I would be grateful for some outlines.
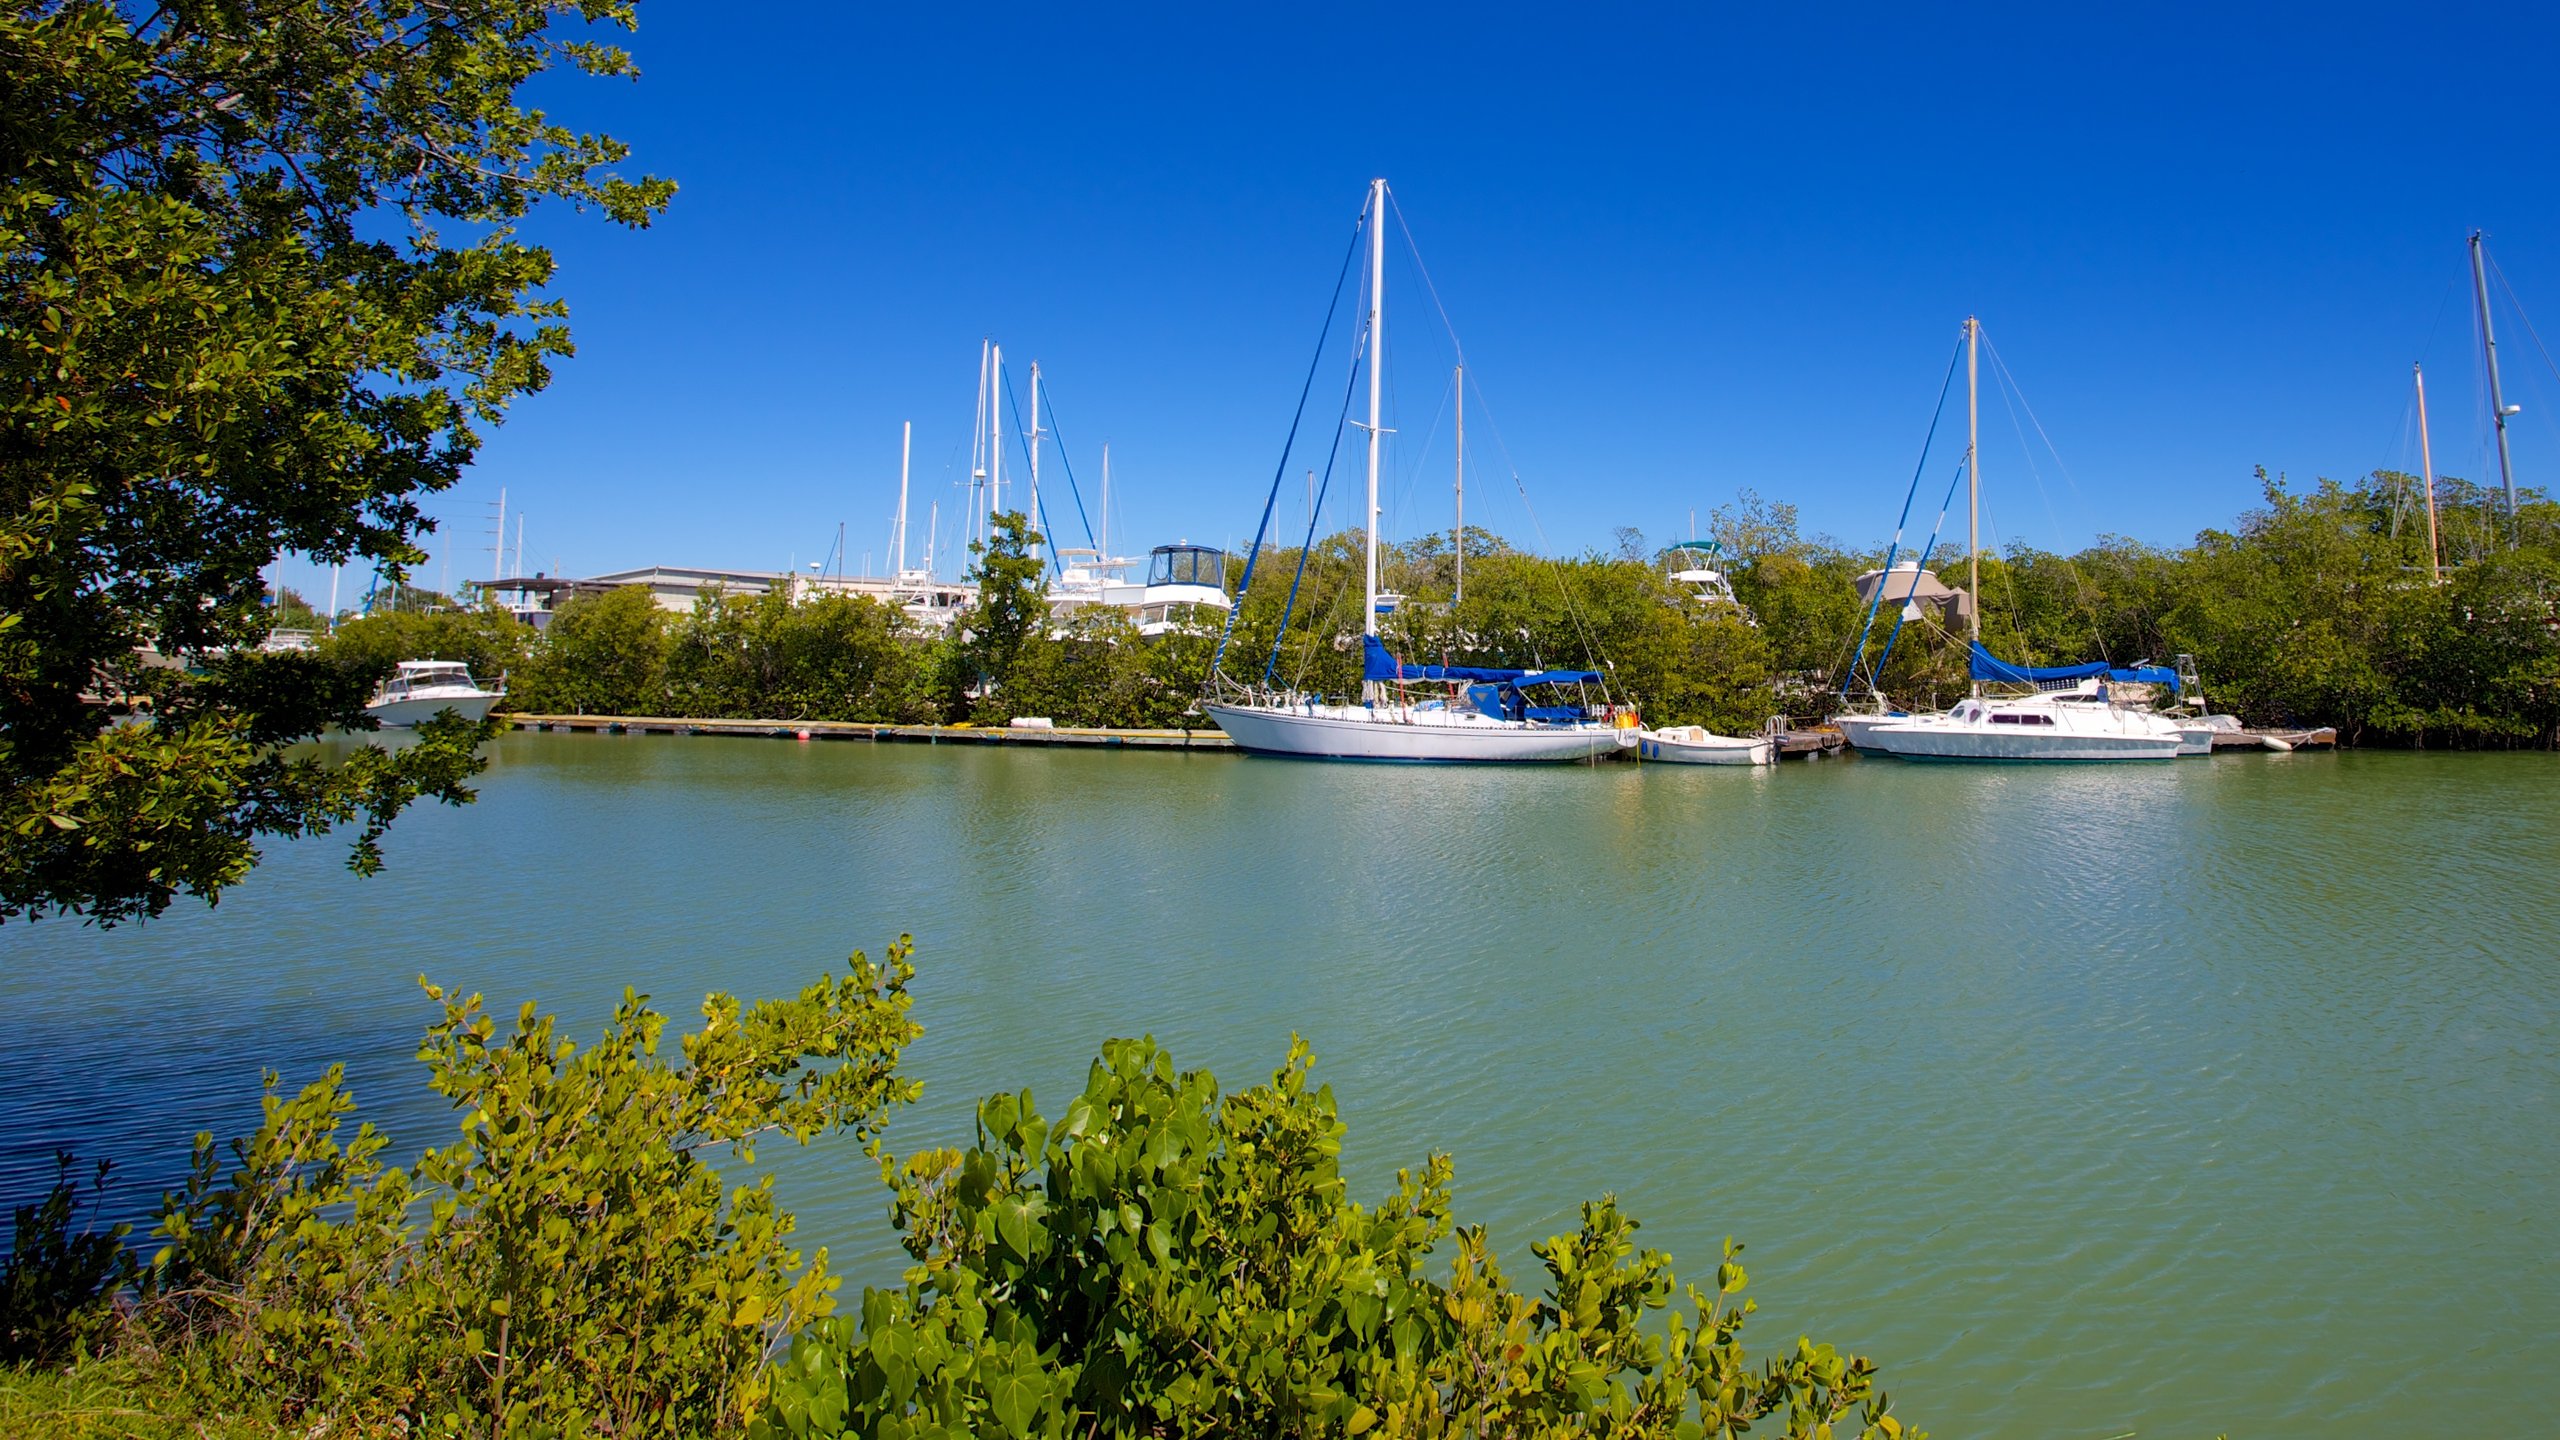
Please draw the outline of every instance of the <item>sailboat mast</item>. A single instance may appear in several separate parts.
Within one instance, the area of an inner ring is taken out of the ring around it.
[[[2494,333],[2485,281],[2483,233],[2475,230],[2470,237],[2469,246],[2481,336],[2484,352],[2501,474],[2509,520],[2513,522],[2517,515],[2517,503],[2513,481],[2508,433],[2508,419],[2515,411],[2503,402]]]
[[[1977,318],[1969,316],[1965,323],[1968,388],[1968,441],[1966,455],[1968,486],[1968,550],[1969,554],[1968,603],[1969,639],[1978,645],[1981,631],[1981,604],[1979,578],[1979,494],[1978,365],[1979,322]],[[1979,695],[1980,685],[1977,680],[1971,688]]]
[[[970,506],[968,533],[972,543],[977,539],[977,518],[984,505],[984,489],[988,476],[986,465],[986,438],[988,430],[988,385],[990,340],[982,340],[980,371],[978,377],[977,406],[972,423],[972,456]]]
[[[2440,584],[2442,580],[2435,494],[2433,479],[2430,441],[2422,364],[2412,363],[2415,380],[2417,413],[2420,430],[2422,465],[2430,557],[2431,583]]]
[[[1455,589],[1453,604],[1463,602],[1464,525],[1463,521],[1464,373],[1462,364],[1454,368],[1455,403],[1455,492],[1453,527],[1453,548],[1455,560]]]
[[[1039,520],[1039,487],[1041,439],[1043,432],[1040,419],[1040,366],[1035,360],[1030,367],[1030,429],[1028,433],[1030,494],[1028,512],[1036,526]]]
[[[1383,371],[1383,211],[1386,181],[1374,178],[1369,202],[1370,248],[1370,306],[1368,319],[1369,391],[1366,464],[1367,474],[1364,621],[1364,636],[1378,635],[1377,606],[1379,587],[1379,544],[1378,533]]]
[[[1001,365],[1001,346],[990,343],[988,426],[989,474],[987,524],[985,543],[991,546],[994,540],[994,517],[1002,512],[1001,496],[1003,455],[1001,447],[1001,422],[1003,380]]]
[[[906,421],[902,427],[901,475],[896,528],[896,558],[897,574],[902,578],[906,569],[910,460],[912,441],[912,421]]]

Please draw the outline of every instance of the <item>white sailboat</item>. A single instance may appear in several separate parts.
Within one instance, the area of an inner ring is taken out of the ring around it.
[[[1909,759],[2070,762],[2173,759],[2201,739],[2209,752],[2210,736],[2191,737],[2171,718],[2119,704],[2109,688],[2110,678],[2153,680],[2153,671],[2116,672],[2104,664],[2038,670],[1998,661],[1980,641],[1978,365],[1979,321],[1969,316],[1965,324],[1968,389],[1968,445],[1966,461],[1969,518],[1968,593],[1978,601],[1967,607],[1973,694],[1943,715],[1863,720],[1853,736],[1859,748]],[[2040,687],[2039,694],[1986,698],[1981,689],[1985,678]]]
[[[1380,589],[1379,490],[1382,427],[1384,234],[1386,182],[1372,181],[1367,207],[1369,278],[1365,339],[1368,369],[1367,476],[1362,701],[1354,705],[1289,693],[1203,701],[1202,708],[1241,749],[1258,754],[1312,758],[1448,762],[1533,762],[1583,760],[1611,753],[1634,741],[1634,731],[1618,729],[1579,706],[1530,705],[1527,693],[1542,687],[1598,684],[1597,673],[1405,664],[1390,653],[1379,634]]]

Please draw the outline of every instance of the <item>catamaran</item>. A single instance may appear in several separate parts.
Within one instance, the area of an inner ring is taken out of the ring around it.
[[[1391,653],[1381,636],[1379,504],[1383,385],[1383,299],[1386,181],[1375,179],[1364,210],[1368,247],[1368,306],[1363,334],[1368,380],[1362,693],[1358,704],[1284,691],[1202,701],[1201,707],[1240,748],[1256,754],[1316,758],[1451,762],[1540,762],[1595,758],[1632,744],[1635,736],[1580,703],[1533,703],[1533,694],[1549,696],[1602,682],[1598,672],[1409,664]]]

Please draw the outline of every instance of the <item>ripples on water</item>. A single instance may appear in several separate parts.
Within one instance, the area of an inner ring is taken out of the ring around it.
[[[1054,1109],[1105,1035],[1155,1033],[1182,1061],[1249,1084],[1305,1033],[1352,1124],[1348,1161],[1366,1193],[1435,1147],[1457,1156],[1462,1217],[1487,1222],[1525,1280],[1528,1244],[1609,1190],[1701,1274],[1726,1233],[1749,1241],[1763,1345],[1806,1330],[1877,1355],[1908,1414],[1945,1435],[2431,1433],[2450,1412],[2514,1433],[2538,1428],[2560,1363],[2554,1000],[2560,993],[2560,777],[2545,756],[2238,756],[2166,767],[2015,770],[1848,761],[1764,769],[1441,770],[999,750],[527,735],[502,740],[479,806],[404,819],[384,877],[354,881],[329,843],[288,847],[219,909],[104,935],[57,922],[8,927],[0,1193],[27,1195],[57,1143],[120,1159],[128,1208],[179,1178],[189,1135],[251,1126],[262,1064],[300,1080],[342,1057],[365,1105],[410,1150],[451,1133],[408,1058],[427,1014],[414,974],[546,1002],[589,1030],[628,982],[687,1018],[703,990],[783,993],[850,948],[918,934],[921,1105],[892,1131],[903,1148],[964,1138],[975,1093],[1029,1084]],[[841,1270],[877,1282],[897,1268],[876,1185],[842,1146],[785,1160],[785,1191]]]

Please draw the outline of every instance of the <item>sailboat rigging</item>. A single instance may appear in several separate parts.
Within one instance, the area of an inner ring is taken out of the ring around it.
[[[1219,672],[1211,680],[1226,689],[1201,707],[1239,747],[1251,753],[1311,758],[1475,762],[1565,761],[1598,757],[1631,743],[1634,736],[1579,704],[1532,704],[1531,693],[1601,683],[1597,671],[1531,670],[1486,666],[1409,664],[1391,653],[1380,633],[1380,475],[1384,379],[1384,246],[1387,182],[1373,179],[1362,217],[1368,245],[1367,309],[1358,345],[1367,367],[1367,422],[1351,422],[1365,435],[1366,491],[1363,514],[1362,694],[1357,704],[1286,690],[1234,686]],[[1265,503],[1263,525],[1267,530],[1280,479],[1275,474],[1272,499]]]
[[[2074,666],[2030,667],[1999,660],[1981,641],[1980,573],[1979,320],[1968,316],[1964,326],[1968,424],[1965,471],[1968,489],[1968,593],[1976,601],[1966,607],[1970,695],[1944,715],[1876,719],[1863,724],[1856,733],[1859,747],[1909,759],[2000,761],[2163,760],[2211,751],[2211,728],[2205,720],[2182,721],[2124,704],[2109,684],[2181,687],[2184,677],[2165,667],[2118,668],[2104,661]],[[2032,688],[2033,693],[1998,697],[1985,695],[1985,682]]]

